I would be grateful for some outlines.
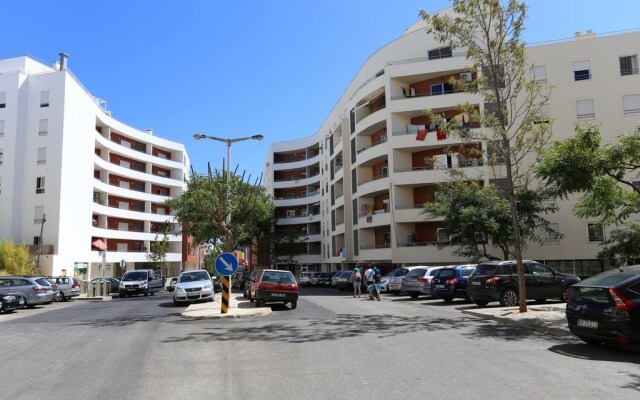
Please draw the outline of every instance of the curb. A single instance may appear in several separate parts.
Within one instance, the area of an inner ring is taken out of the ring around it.
[[[462,314],[467,314],[486,319],[490,319],[501,322],[507,323],[514,326],[523,327],[554,336],[571,336],[571,332],[567,329],[537,325],[538,320],[534,319],[526,320],[516,320],[488,314],[467,310],[461,310]]]
[[[181,314],[181,318],[187,320],[198,320],[211,319],[234,318],[250,317],[259,316],[265,316],[270,315],[272,311],[269,307],[265,308],[256,309],[255,312],[244,313],[237,313],[238,308],[230,308],[226,314],[218,313],[215,314],[209,313],[202,315],[188,315],[191,314],[187,310]],[[191,313],[196,313],[200,311],[192,311]]]

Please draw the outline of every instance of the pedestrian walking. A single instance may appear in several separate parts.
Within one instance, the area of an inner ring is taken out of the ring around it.
[[[381,274],[380,270],[376,267],[375,266],[373,270],[374,272],[373,283],[375,290],[375,297],[379,302],[381,299],[380,295],[381,289]]]
[[[358,298],[361,297],[362,274],[361,274],[360,270],[356,267],[353,274],[352,273],[353,281],[353,288],[354,292],[353,296],[355,299],[356,295]]]
[[[369,265],[365,271],[365,282],[369,300],[374,300],[374,294],[373,292],[375,288],[374,283],[374,272],[370,265]]]

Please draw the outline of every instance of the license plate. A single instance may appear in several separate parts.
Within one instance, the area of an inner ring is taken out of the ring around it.
[[[287,296],[283,293],[272,293],[272,297],[284,297]]]
[[[481,282],[477,281],[472,282],[472,285],[475,286],[480,286],[481,284]]]
[[[136,291],[136,289],[127,289],[127,291],[132,292]]]
[[[438,284],[434,286],[436,287],[434,288],[443,288],[446,286],[442,284]]]
[[[597,329],[598,327],[598,321],[594,321],[588,320],[578,319],[577,322],[577,326],[582,327],[594,329]]]

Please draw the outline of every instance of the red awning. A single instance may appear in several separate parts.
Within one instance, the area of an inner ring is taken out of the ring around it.
[[[106,245],[102,240],[98,239],[96,241],[92,242],[92,246],[96,247],[97,248],[102,251],[106,251],[107,250],[107,246]]]

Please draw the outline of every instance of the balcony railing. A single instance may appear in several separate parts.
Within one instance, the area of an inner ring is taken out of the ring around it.
[[[384,174],[377,175],[369,179],[358,180],[358,186],[360,186],[366,183],[381,179],[387,178],[388,177],[388,173],[382,173]]]

